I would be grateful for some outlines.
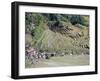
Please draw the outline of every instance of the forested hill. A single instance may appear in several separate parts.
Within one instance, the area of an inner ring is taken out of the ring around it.
[[[63,52],[68,54],[71,53],[76,54],[80,54],[84,53],[85,54],[89,54],[89,29],[88,31],[89,27],[89,16],[83,15],[74,15],[60,14],[56,14],[34,13],[26,12],[25,19],[25,31],[26,37],[25,42],[26,44],[30,44],[35,48],[40,51],[47,51],[52,52],[54,51],[59,52]]]

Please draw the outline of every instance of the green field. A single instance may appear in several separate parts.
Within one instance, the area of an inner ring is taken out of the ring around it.
[[[26,59],[25,66],[27,68],[33,68],[46,67],[57,67],[61,66],[59,67],[64,66],[78,66],[85,65],[89,65],[89,55],[68,55],[64,56],[60,56],[52,57],[49,59],[41,60],[35,64],[31,64],[31,62],[27,60]]]

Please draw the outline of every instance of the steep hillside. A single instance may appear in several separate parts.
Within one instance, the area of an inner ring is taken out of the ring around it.
[[[32,45],[32,47],[37,49],[39,51],[54,52],[56,52],[58,54],[63,54],[61,53],[68,54],[89,54],[89,30],[88,32],[89,24],[89,18],[88,16],[74,15],[57,14],[47,14],[41,13],[43,14],[39,13],[26,13],[26,30],[25,35],[26,33],[26,38],[25,43],[28,44]]]

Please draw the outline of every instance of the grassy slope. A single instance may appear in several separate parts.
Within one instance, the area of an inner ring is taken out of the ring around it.
[[[69,28],[74,29],[72,30],[67,32],[67,34],[62,34],[56,31],[57,32],[52,32],[54,31],[50,30],[48,25],[46,24],[52,20],[48,19],[51,18],[50,15],[51,14],[46,14],[50,16],[49,17],[45,15],[44,17],[43,14],[37,13],[39,14],[35,13],[27,13],[26,19],[27,18],[26,22],[31,24],[27,24],[26,24],[26,27],[33,28],[31,25],[32,24],[35,24],[34,28],[35,26],[34,32],[33,34],[34,34],[32,38],[31,34],[28,34],[26,37],[25,43],[26,41],[26,43],[30,43],[34,46],[32,47],[37,47],[35,48],[39,49],[46,51],[44,50],[54,51],[58,51],[67,52],[69,53],[73,51],[76,52],[73,54],[78,54],[79,52],[79,54],[83,52],[87,51],[89,50],[84,48],[84,46],[82,49],[82,46],[87,45],[89,46],[88,28],[89,27],[82,26],[82,29],[71,24],[71,21],[70,21],[65,17],[62,15],[54,15],[56,16],[51,15],[53,16],[55,21],[58,21],[58,20],[66,26],[71,27]],[[81,33],[82,31],[84,35],[85,36],[77,38],[77,40],[71,38],[71,36],[74,36],[76,32],[77,33]],[[82,17],[84,21],[83,23],[88,24],[89,19],[88,16],[82,16]],[[55,17],[60,17],[56,20],[56,18]],[[34,30],[32,29],[31,29],[30,32]],[[59,30],[62,32],[64,31]],[[29,25],[31,26],[27,26],[27,25]],[[70,34],[70,35],[68,34],[69,32]],[[54,22],[53,20],[52,22]],[[76,19],[75,20],[76,22]]]
[[[73,39],[66,35],[63,35],[57,32],[54,32],[49,29],[46,29],[41,36],[37,41],[37,44],[36,42],[35,47],[39,48],[40,49],[46,51],[44,50],[55,51],[69,52],[70,54],[71,50],[72,50],[76,52],[77,54],[79,50],[79,53],[83,52],[81,51],[85,51],[88,49],[82,48],[78,45],[81,44],[85,45],[88,44],[88,39],[85,39],[87,35],[84,35],[84,36],[79,38],[76,40]],[[85,34],[87,34],[87,29],[83,29],[79,31],[83,31]],[[75,29],[75,33],[77,31],[76,27]]]

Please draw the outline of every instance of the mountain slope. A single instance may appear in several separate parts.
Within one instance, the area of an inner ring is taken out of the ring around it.
[[[89,54],[89,33],[87,25],[88,27],[88,17],[86,16],[76,16],[68,15],[48,14],[42,14],[27,13],[28,17],[31,14],[30,21],[28,20],[30,19],[26,19],[26,21],[27,23],[28,21],[28,25],[26,22],[26,27],[27,30],[29,27],[29,30],[28,31],[26,30],[26,39],[28,39],[24,41],[27,43],[29,43],[35,48],[39,51],[42,50],[42,51],[53,52],[57,52],[57,54],[63,54],[61,53],[70,54]],[[29,42],[27,42],[28,40],[29,37]],[[81,22],[79,21],[80,19],[81,21]],[[84,22],[82,21],[85,20]],[[27,16],[25,17],[27,18]]]

